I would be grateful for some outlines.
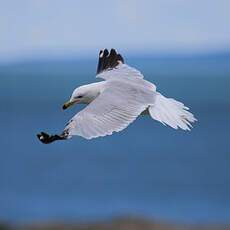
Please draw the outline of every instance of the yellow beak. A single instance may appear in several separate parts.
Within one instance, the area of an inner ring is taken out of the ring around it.
[[[75,102],[71,102],[69,101],[65,103],[62,108],[64,109],[62,110],[64,110],[73,105]]]

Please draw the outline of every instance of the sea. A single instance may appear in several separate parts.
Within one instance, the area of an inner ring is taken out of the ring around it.
[[[85,58],[34,59],[2,64],[0,66],[0,209],[0,221],[19,223],[56,220],[61,221],[91,221],[128,216],[187,223],[230,223],[230,53],[218,54],[156,56],[146,55],[126,58],[127,63],[139,69],[144,75],[146,79],[154,83],[163,95],[177,99],[189,107],[198,120],[191,131],[176,130],[165,126],[147,116],[140,117],[125,130],[110,136],[89,140],[77,136],[67,141],[60,141],[45,146],[35,137],[38,132],[60,133],[69,119],[85,106],[79,105],[63,111],[62,106],[69,98],[76,87],[101,80],[95,78],[97,59]]]

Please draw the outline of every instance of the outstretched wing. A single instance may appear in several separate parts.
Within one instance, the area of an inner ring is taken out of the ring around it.
[[[110,135],[114,132],[117,132],[122,130],[135,120],[153,101],[153,92],[141,86],[129,84],[125,82],[117,81],[108,81],[106,83],[105,90],[92,102],[88,106],[73,117],[67,125],[64,131],[70,136],[74,135],[78,135],[83,137],[89,139],[101,136]]]
[[[144,77],[141,72],[134,68],[126,64],[124,64],[124,60],[121,55],[117,53],[114,49],[111,49],[110,54],[107,49],[100,51],[99,56],[98,69],[97,73],[96,78],[101,78],[105,80],[112,80],[110,79],[118,80],[132,84],[135,84],[144,86],[148,88],[153,91],[156,91],[156,86],[152,83],[145,80],[144,81]]]

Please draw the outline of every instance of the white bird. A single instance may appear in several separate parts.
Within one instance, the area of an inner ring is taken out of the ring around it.
[[[104,81],[81,86],[74,90],[70,99],[63,107],[63,110],[74,104],[87,104],[87,106],[73,117],[68,123],[61,135],[52,135],[42,132],[37,135],[40,141],[46,144],[58,140],[63,140],[68,139],[75,135],[81,136],[88,139],[110,135],[115,132],[118,132],[124,129],[136,119],[139,115],[146,114],[158,121],[175,129],[191,130],[192,124],[196,119],[193,114],[189,112],[189,108],[182,103],[171,98],[167,98],[158,92],[154,84],[144,79],[143,75],[137,70],[125,64],[123,57],[112,48],[110,52],[106,49],[100,51],[96,78],[102,78]]]

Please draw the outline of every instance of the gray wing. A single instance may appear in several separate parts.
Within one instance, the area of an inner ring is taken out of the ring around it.
[[[78,135],[83,137],[89,139],[101,136],[110,135],[114,132],[118,132],[124,129],[138,117],[149,105],[153,103],[154,97],[154,93],[147,88],[136,84],[131,84],[124,81],[110,80],[106,82],[105,89],[97,98],[81,111],[72,118],[66,127],[64,131],[68,133],[69,136]]]
[[[148,81],[144,80],[144,76],[141,73],[141,72],[134,68],[129,66],[130,65],[122,64],[122,63],[112,69],[107,70],[96,75],[96,78],[101,78],[105,80],[119,80],[125,82],[126,82],[129,84],[135,84],[148,88],[149,90],[156,91],[156,86],[152,83]]]
[[[134,78],[138,78],[143,79],[144,77],[141,73],[141,72],[134,68],[126,64],[121,63],[114,68],[112,68],[97,74],[97,77],[107,80],[111,78],[112,77],[117,77],[122,76],[124,78],[130,78],[130,77]]]
[[[117,53],[115,49],[111,49],[110,52],[106,49],[99,51],[99,57],[97,71],[97,78],[101,78],[105,80],[109,80],[114,79],[118,80],[125,81],[132,84],[137,84],[142,85],[148,88],[153,91],[156,91],[156,86],[148,81],[144,80],[144,76],[141,73],[141,72],[134,68],[129,66],[130,65],[125,64],[124,60],[121,54]]]

